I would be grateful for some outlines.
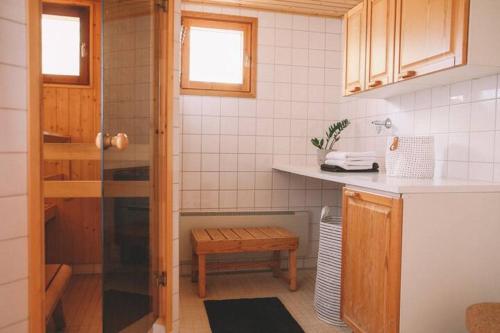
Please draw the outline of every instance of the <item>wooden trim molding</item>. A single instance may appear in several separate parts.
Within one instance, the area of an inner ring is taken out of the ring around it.
[[[159,238],[159,259],[160,269],[166,272],[167,280],[166,286],[160,289],[160,306],[159,310],[160,316],[159,321],[165,325],[167,332],[171,332],[173,328],[173,283],[174,279],[173,270],[173,204],[174,200],[173,175],[173,161],[174,137],[173,133],[174,93],[174,42],[175,30],[174,25],[175,1],[168,1],[168,8],[167,13],[161,12],[157,15],[160,32],[159,47],[160,58],[159,67],[160,96],[159,94],[160,107],[159,128],[159,161],[158,165],[159,171],[158,177],[159,185],[162,190],[158,192],[159,208],[159,234],[164,236]]]
[[[45,311],[44,307],[45,289],[44,264],[45,251],[44,236],[44,221],[43,186],[42,178],[43,172],[43,156],[42,147],[43,141],[42,132],[43,116],[41,112],[42,81],[41,68],[41,5],[40,1],[26,0],[27,16],[27,60],[28,68],[27,72],[28,92],[28,219],[28,291],[29,333],[39,333],[45,331]]]
[[[182,25],[183,33],[181,49],[181,93],[191,95],[204,95],[221,96],[244,97],[252,98],[256,96],[257,39],[257,18],[238,16],[184,11],[182,13]],[[190,79],[190,35],[191,27],[196,27],[232,30],[243,32],[244,45],[243,46],[243,82],[238,84],[192,81]]]
[[[316,0],[183,0],[183,2],[194,3],[208,5],[214,5],[232,7],[271,11],[275,12],[317,16],[328,17],[341,17],[350,9],[354,7],[362,1],[360,0],[324,0],[320,1]]]

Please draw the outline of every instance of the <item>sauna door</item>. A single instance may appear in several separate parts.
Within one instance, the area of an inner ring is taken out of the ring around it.
[[[156,151],[158,111],[157,96],[159,89],[157,44],[158,32],[156,26],[154,0],[102,0],[102,124],[101,133],[96,141],[100,147],[102,155],[102,181],[103,275],[103,333],[113,333],[123,331],[144,333],[149,331],[158,316],[158,224],[156,184],[157,157]]]

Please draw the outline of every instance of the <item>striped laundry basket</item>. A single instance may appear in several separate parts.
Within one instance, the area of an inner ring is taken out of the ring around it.
[[[322,211],[320,225],[320,237],[315,290],[314,303],[315,308],[318,318],[330,324],[337,326],[347,326],[340,318],[341,271],[341,253],[342,226],[340,217],[331,215],[329,207],[324,207]]]

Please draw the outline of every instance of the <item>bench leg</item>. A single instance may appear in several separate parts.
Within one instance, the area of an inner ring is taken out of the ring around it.
[[[198,281],[198,274],[197,276],[198,268],[198,257],[197,255],[193,250],[192,254],[191,271],[191,279],[193,283],[194,283]]]
[[[206,294],[206,255],[198,255],[198,287],[199,297],[201,298],[205,298]]]
[[[279,278],[281,274],[281,258],[280,253],[282,253],[278,250],[273,252],[273,260],[275,264],[275,265],[273,268],[273,276],[277,278]]]
[[[289,273],[289,289],[294,292],[297,288],[297,251],[298,250],[294,249],[293,250],[289,250],[288,267]]]

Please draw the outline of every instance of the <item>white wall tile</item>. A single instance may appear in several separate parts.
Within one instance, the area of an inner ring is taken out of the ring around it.
[[[459,105],[451,105],[450,110],[449,128],[451,132],[458,131],[470,131],[471,109],[471,104],[461,104]]]
[[[0,152],[27,152],[27,115],[26,111],[10,110],[0,110],[0,124],[2,124],[2,129],[0,132]]]
[[[495,130],[496,103],[496,99],[472,103],[471,108],[470,126],[471,131],[480,131]]]
[[[21,196],[6,197],[0,198],[0,212],[2,212],[2,223],[0,223],[0,240],[10,239],[27,235],[27,199],[26,195],[19,195]]]
[[[201,140],[201,148],[203,153],[218,153],[220,150],[220,139],[219,135],[202,135]]]
[[[3,108],[19,110],[26,110],[27,105],[26,84],[27,84],[26,79],[27,76],[25,68],[10,66],[0,63],[0,108]]]
[[[220,133],[224,135],[237,135],[238,133],[238,118],[236,117],[221,117],[220,124]]]
[[[493,162],[494,158],[494,150],[495,132],[476,132],[470,134],[470,161],[477,162]]]
[[[275,35],[276,41],[276,46],[287,47],[291,47],[292,45],[292,30],[288,29],[276,29]]]
[[[471,99],[472,89],[472,82],[470,81],[462,81],[464,82],[459,82],[451,85],[450,90],[450,98],[451,104],[454,104],[469,103]]]
[[[21,23],[9,20],[2,19],[5,14],[4,12],[0,11],[0,45],[8,45],[8,47],[0,47],[0,63],[6,64],[10,64],[18,66],[26,66],[26,26]],[[3,0],[8,2],[13,0]],[[3,5],[0,5],[1,10]]]
[[[26,320],[28,316],[28,283],[27,278],[6,284],[0,285],[0,328],[20,321]],[[10,329],[6,331],[10,331]]]
[[[223,209],[234,208],[238,207],[237,206],[237,191],[220,191],[219,194],[219,207]]]
[[[0,185],[0,197],[27,194],[27,170],[26,153],[2,153],[0,156]]]
[[[298,30],[307,31],[309,25],[308,18],[307,16],[297,15],[293,15],[292,22],[292,27],[294,30]]]
[[[28,277],[28,267],[27,238],[24,237],[0,241],[0,264],[3,268],[2,273],[0,276],[0,285],[16,280],[23,279]]]
[[[275,26],[276,28],[291,29],[292,27],[292,16],[288,14],[276,13],[275,20]]]
[[[219,162],[219,154],[202,154],[202,159],[201,170],[204,171],[217,171],[217,173],[220,169]]]
[[[491,99],[496,98],[497,92],[497,76],[495,75],[493,76],[483,77],[483,78],[472,80],[472,101]]]
[[[202,121],[202,133],[205,134],[219,134],[220,132],[220,118],[218,117],[207,116],[203,116]]]

